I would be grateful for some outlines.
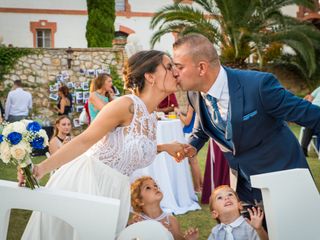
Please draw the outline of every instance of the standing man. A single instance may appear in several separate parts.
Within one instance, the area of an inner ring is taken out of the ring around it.
[[[32,95],[28,92],[22,89],[22,85],[21,80],[16,80],[15,82],[14,80],[14,85],[13,90],[9,92],[6,102],[5,107],[5,119],[9,122],[13,122],[21,120],[27,118],[29,114],[29,110],[33,109],[32,108]]]
[[[312,137],[314,134],[314,130],[311,128],[305,128],[303,132],[301,143],[301,146],[306,157],[308,156],[308,147],[312,138]],[[315,105],[320,106],[320,87],[318,87],[310,94],[306,95],[304,99],[311,102]]]
[[[240,70],[233,69],[221,66],[217,53],[211,42],[204,36],[197,34],[189,34],[177,40],[173,45],[174,53],[174,62],[178,70],[178,82],[182,89],[188,91],[188,101],[198,114],[193,131],[189,141],[192,147],[185,148],[187,155],[191,155],[200,150],[209,137],[213,138],[223,152],[228,161],[233,177],[230,184],[237,192],[242,201],[253,204],[262,199],[261,192],[251,187],[250,176],[252,175],[296,168],[309,168],[306,159],[296,138],[287,125],[286,121],[291,121],[312,128],[316,132],[320,132],[320,108],[306,101],[295,96],[283,88],[272,74],[263,72]]]

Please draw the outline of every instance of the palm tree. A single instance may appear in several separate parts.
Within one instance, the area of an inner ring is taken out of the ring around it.
[[[260,69],[264,66],[266,58],[270,51],[274,51],[275,47],[281,48],[285,45],[289,46],[295,53],[299,53],[303,58],[311,73],[316,69],[315,59],[314,42],[319,44],[320,34],[312,25],[306,24],[288,16],[283,15],[280,9],[288,5],[297,4],[310,8],[314,7],[314,0],[240,0],[194,0],[195,5],[188,5],[184,4],[179,1],[171,5],[165,6],[156,13],[151,22],[151,29],[157,29],[152,38],[151,43],[152,47],[165,33],[175,33],[182,35],[193,32],[203,34],[214,44],[220,48],[222,61],[226,64],[241,67],[245,66],[250,55],[255,56],[258,60]]]
[[[310,76],[308,67],[304,61],[302,56],[299,54],[293,56],[290,54],[284,54],[279,58],[274,61],[273,65],[278,66],[283,66],[289,69],[297,74],[304,83],[305,83],[309,90],[312,90],[318,87],[320,83],[320,68],[318,67],[315,70]],[[316,60],[317,66],[319,66],[320,66],[320,45],[316,50]]]

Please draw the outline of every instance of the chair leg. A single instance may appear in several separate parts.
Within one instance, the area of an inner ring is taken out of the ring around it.
[[[0,211],[0,240],[6,240],[7,238],[7,234],[8,230],[9,222],[10,217],[11,209],[7,209],[5,206],[1,206]]]

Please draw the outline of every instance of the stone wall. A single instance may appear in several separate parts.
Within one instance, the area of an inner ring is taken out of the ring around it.
[[[13,85],[13,80],[21,80],[25,87],[24,88],[32,93],[33,99],[33,116],[48,117],[52,122],[56,115],[53,111],[53,107],[56,105],[56,101],[51,100],[49,97],[49,86],[55,83],[57,76],[64,72],[69,76],[68,82],[85,82],[93,78],[95,76],[89,76],[80,71],[82,70],[95,69],[109,69],[110,64],[117,68],[120,77],[124,59],[124,52],[122,48],[103,48],[81,49],[73,49],[71,65],[70,70],[68,67],[67,54],[66,49],[41,49],[39,55],[30,55],[20,58],[12,71],[8,74],[4,76],[4,82],[1,83],[1,92]],[[1,102],[5,102],[3,98]],[[79,114],[75,114],[76,118]]]
[[[108,69],[110,65],[116,66],[120,77],[123,67],[123,63],[126,58],[125,54],[122,48],[114,47],[116,48],[103,48],[81,49],[71,49],[74,51],[72,55],[71,68],[68,70],[67,49],[41,49],[39,55],[30,55],[20,58],[11,72],[4,76],[4,81],[0,83],[0,91],[9,90],[15,80],[21,80],[24,86],[24,89],[30,91],[33,97],[33,107],[32,116],[43,121],[48,121],[52,124],[58,115],[54,112],[54,107],[57,102],[49,98],[50,92],[50,85],[56,83],[57,76],[64,72],[70,76],[67,82],[86,82],[94,77],[81,73],[80,69],[84,70],[93,69]],[[185,93],[179,90],[176,94],[181,110],[185,112],[186,111],[187,101]],[[74,134],[78,134],[84,127],[74,129]],[[73,118],[77,118],[80,113],[74,112],[72,113]],[[5,98],[0,100],[4,103]]]

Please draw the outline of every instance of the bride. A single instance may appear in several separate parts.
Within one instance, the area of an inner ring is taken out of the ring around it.
[[[163,98],[177,90],[177,73],[170,58],[165,53],[154,50],[139,52],[129,58],[124,70],[125,87],[132,90],[134,94],[121,97],[111,102],[102,109],[95,120],[84,132],[62,147],[49,158],[34,167],[34,175],[39,179],[52,170],[59,168],[47,183],[46,187],[72,191],[120,199],[121,204],[117,229],[117,234],[126,227],[130,206],[130,190],[129,175],[136,169],[145,167],[151,164],[158,152],[166,151],[180,161],[183,157],[183,145],[179,143],[156,145],[156,116],[154,111]],[[76,233],[71,226],[59,219],[39,212],[33,212],[23,235],[21,239],[50,239],[77,239]],[[21,184],[25,181],[19,172],[19,183]]]

